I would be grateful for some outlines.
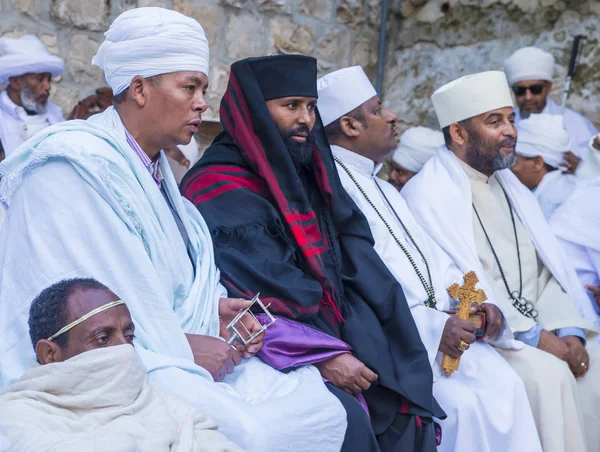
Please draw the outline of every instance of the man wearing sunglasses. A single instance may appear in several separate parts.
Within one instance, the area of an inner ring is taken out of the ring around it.
[[[524,47],[514,52],[504,63],[505,72],[513,91],[518,108],[515,111],[515,122],[528,118],[531,114],[542,113],[557,115],[564,115],[564,125],[571,139],[573,152],[564,153],[563,172],[574,174],[577,170],[577,175],[580,176],[583,168],[577,169],[581,160],[588,161],[590,150],[589,143],[591,138],[599,132],[588,119],[572,110],[565,108],[564,113],[559,105],[549,96],[553,86],[552,82],[555,60],[551,54],[535,47]]]

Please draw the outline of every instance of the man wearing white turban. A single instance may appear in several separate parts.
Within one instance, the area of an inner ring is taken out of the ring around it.
[[[179,13],[161,8],[140,8],[127,11],[114,20],[93,62],[105,70],[107,81],[116,94],[115,105],[85,121],[70,121],[49,127],[22,146],[0,165],[0,201],[9,208],[0,239],[0,330],[5,333],[0,344],[0,390],[15,381],[36,362],[27,344],[27,312],[32,299],[41,289],[65,278],[91,277],[104,282],[126,299],[136,326],[136,349],[147,369],[150,383],[183,399],[212,417],[226,436],[248,451],[296,451],[339,450],[346,430],[346,415],[340,403],[327,389],[315,367],[301,366],[284,375],[253,356],[262,346],[262,334],[246,347],[228,345],[223,339],[229,337],[226,325],[249,301],[228,298],[215,263],[211,235],[202,216],[192,204],[181,197],[162,149],[188,143],[201,124],[201,114],[208,108],[203,96],[208,84],[208,44],[200,23]],[[251,332],[260,327],[256,321],[246,322]]]
[[[518,124],[520,120],[525,119],[534,113],[543,113],[564,116],[564,125],[572,141],[572,150],[567,153],[565,161],[562,166],[566,166],[566,171],[572,173],[577,172],[578,177],[590,177],[585,173],[590,173],[589,169],[584,170],[588,160],[596,155],[590,155],[589,140],[599,132],[587,118],[566,107],[563,112],[560,106],[556,104],[550,96],[554,71],[555,59],[551,54],[536,47],[525,47],[519,49],[504,61],[504,68],[509,83],[514,93],[518,107],[515,111],[515,123]],[[581,159],[583,162],[580,170],[579,166]],[[594,173],[592,177],[600,174],[590,171]]]
[[[502,312],[493,303],[484,303],[480,309],[488,314],[486,331],[480,331],[482,340],[475,341],[475,325],[447,314],[456,304],[448,295],[446,288],[455,283],[462,283],[463,273],[454,265],[449,257],[425,232],[416,221],[404,200],[395,188],[376,177],[384,159],[396,148],[394,120],[398,119],[392,112],[382,107],[374,89],[361,67],[355,66],[331,73],[318,80],[320,110],[342,184],[367,219],[375,242],[374,248],[391,273],[401,285],[428,355],[434,377],[433,394],[449,417],[440,421],[444,435],[437,451],[444,452],[475,450],[480,451],[542,451],[523,383],[514,370],[492,347],[487,341],[509,348],[520,347],[504,324]],[[443,354],[461,358],[460,368],[449,377],[444,374],[441,364]],[[341,98],[347,99],[343,104],[337,101]],[[519,412],[518,420],[513,416]]]
[[[516,146],[516,156],[517,160],[512,170],[521,182],[533,192],[540,205],[546,219],[549,220],[552,214],[570,195],[575,188],[577,181],[576,176],[569,174],[564,174],[558,170],[563,158],[563,154],[571,150],[571,142],[568,134],[563,125],[563,117],[559,115],[533,114],[517,124],[518,138]]]
[[[0,38],[0,85],[6,85],[5,89],[0,93],[0,155],[4,149],[4,154],[7,158],[19,145],[47,126],[63,121],[62,109],[48,100],[51,86],[51,78],[61,75],[64,69],[63,60],[56,56],[49,54],[43,43],[36,37],[32,35],[26,35],[18,39]]]
[[[407,129],[400,137],[400,140],[397,148],[393,154],[389,176],[389,182],[399,190],[413,177],[444,143],[442,133],[428,128],[419,126]]]
[[[600,347],[591,338],[596,336],[598,318],[574,271],[552,233],[534,196],[509,169],[515,162],[515,145],[517,141],[512,100],[505,75],[497,70],[466,76],[449,83],[434,92],[432,99],[446,143],[401,192],[418,222],[450,256],[463,272],[474,270],[479,277],[481,286],[500,306],[516,338],[524,344],[521,350],[496,349],[523,378],[544,452],[555,452],[596,450],[599,444],[600,392],[597,382],[600,377]]]

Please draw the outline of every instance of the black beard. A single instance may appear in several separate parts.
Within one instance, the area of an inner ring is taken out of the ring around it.
[[[485,174],[491,174],[496,171],[509,168],[515,165],[517,159],[514,149],[516,145],[516,138],[506,138],[499,142],[491,141],[481,138],[478,134],[469,129],[469,142],[467,146],[467,159],[470,166]],[[513,152],[505,157],[500,154],[500,148],[513,146]]]
[[[304,126],[299,127],[288,131],[279,130],[285,146],[297,167],[307,166],[311,164],[314,144],[314,137],[310,134],[310,130]],[[308,137],[304,143],[295,142],[291,137],[301,132],[306,133]]]

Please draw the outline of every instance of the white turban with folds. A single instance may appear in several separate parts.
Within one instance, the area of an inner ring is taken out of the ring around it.
[[[563,116],[559,115],[541,114],[532,114],[526,119],[519,122],[517,126],[518,135],[516,149],[516,153],[525,157],[532,157],[541,156],[545,163],[557,169],[563,160],[563,154],[571,150],[571,144],[569,136],[564,126]]]
[[[157,7],[146,7],[129,10],[118,16],[105,34],[105,40],[92,60],[93,64],[104,70],[106,80],[116,96],[127,88],[135,76],[146,78],[167,73],[187,71],[200,72],[208,76],[209,72],[209,46],[202,26],[195,20],[175,11]]]
[[[401,135],[399,144],[393,155],[392,160],[399,165],[408,170],[414,173],[418,173],[439,148],[444,145],[444,140],[442,132],[419,126],[407,130]]]
[[[551,82],[554,70],[555,60],[552,54],[535,47],[523,47],[514,52],[511,56],[504,61],[504,65],[505,71],[508,81],[511,86],[521,81],[532,80],[543,80]]]
[[[8,82],[8,78],[15,77],[30,73],[50,73],[52,77],[61,75],[64,69],[64,63],[62,59],[49,53],[44,45],[36,36],[30,35],[25,35],[18,39],[6,38],[0,38],[0,84],[4,84]]]

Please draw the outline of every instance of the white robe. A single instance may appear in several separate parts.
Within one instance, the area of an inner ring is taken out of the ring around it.
[[[533,192],[547,221],[557,208],[563,204],[571,194],[576,187],[578,179],[573,175],[563,174],[560,170],[556,170],[547,173],[539,184],[533,191]]]
[[[465,165],[447,149],[443,147],[403,189],[402,194],[416,218],[438,244],[449,253],[462,270],[472,269],[481,274],[481,284],[498,302],[506,304],[509,323],[514,331],[528,331],[536,322],[522,315],[509,303],[506,290],[496,276],[499,272],[492,258],[488,263],[488,247],[475,230],[472,187],[474,175],[467,176]],[[600,378],[600,349],[596,343],[588,340],[587,350],[590,355],[590,366],[586,376],[575,381],[567,365],[550,354],[528,346],[520,351],[499,350],[524,380],[544,451],[585,451],[584,437],[590,445],[600,444],[600,436],[596,427],[592,428],[600,419],[600,392],[594,382]],[[524,283],[524,290],[540,314],[538,321],[542,327],[550,331],[565,327],[578,327],[587,331],[589,338],[596,336],[594,324],[598,319],[572,268],[568,265],[563,252],[549,229],[537,202],[531,192],[519,182],[509,169],[494,173],[491,183],[500,184],[506,191],[514,210],[519,234],[519,243],[523,245],[524,265],[537,267],[539,258],[543,268],[538,278],[527,279]],[[490,210],[507,202],[502,194],[489,197],[486,205],[478,204],[485,225],[491,233],[500,219],[510,221],[508,209],[495,211],[499,219],[490,218]],[[506,263],[506,256],[516,256],[514,243],[497,243],[512,233],[512,225],[502,221],[502,230],[490,235],[502,261]],[[511,287],[518,281],[517,267],[512,262],[504,267]],[[540,297],[547,292],[560,298]]]
[[[217,425],[209,417],[177,398],[160,392],[149,384],[144,366],[131,345],[122,345],[88,351],[63,362],[33,367],[16,383],[0,394],[0,435],[5,435],[11,444],[10,452],[27,452],[36,451],[57,452],[105,451],[118,452],[243,452],[240,448],[217,431]]]
[[[375,177],[381,166],[376,165],[370,160],[338,146],[332,146],[333,154],[344,163],[409,252],[426,279],[428,278],[424,262],[377,188],[379,186],[408,230],[427,260],[430,269],[436,296],[438,310],[428,308],[423,304],[427,297],[426,292],[408,259],[391,235],[386,226],[343,168],[337,163],[338,172],[345,189],[366,216],[375,240],[375,249],[393,275],[400,282],[430,359],[434,375],[434,395],[448,415],[448,419],[440,421],[444,435],[438,451],[542,451],[523,383],[520,378],[502,357],[488,344],[478,341],[462,356],[459,370],[446,378],[441,367],[442,354],[438,350],[444,326],[449,316],[445,312],[456,305],[447,294],[446,288],[454,283],[462,283],[463,274],[451,261],[447,254],[438,247],[418,225],[400,194],[392,185]],[[504,345],[516,346],[509,331],[505,331]]]
[[[191,349],[184,333],[219,336],[218,302],[225,292],[219,281],[210,233],[198,209],[181,197],[163,153],[160,164],[168,196],[189,237],[187,249],[173,216],[154,180],[126,140],[123,125],[113,107],[87,121],[71,121],[51,126],[30,140],[0,166],[0,200],[9,206],[0,239],[0,330],[3,334],[0,344],[0,389],[14,382],[35,363],[28,333],[27,320],[30,303],[41,290],[60,280],[75,277],[92,277],[106,285],[126,301],[136,324],[136,348],[148,370],[151,383],[184,399],[212,417],[228,437],[250,451],[295,449],[310,452],[318,442],[327,451],[338,450],[345,434],[346,418],[342,404],[327,390],[317,370],[310,365],[286,374],[276,371],[257,358],[247,360],[222,382],[214,383],[209,373],[194,363]]]
[[[570,262],[574,266],[582,286],[589,285],[600,286],[600,202],[600,179],[581,182],[562,206],[557,209],[549,219],[550,227],[563,246]],[[600,315],[600,309],[590,293],[589,295],[592,304]]]
[[[27,123],[28,118],[23,113],[23,108],[16,105],[12,101],[8,96],[6,90],[0,92],[0,139],[7,157],[22,144],[33,135]],[[42,126],[49,126],[64,121],[62,109],[51,102],[47,102],[47,112],[42,115],[35,115],[31,117],[35,122],[34,128],[38,129]],[[41,126],[37,123],[43,122]]]

